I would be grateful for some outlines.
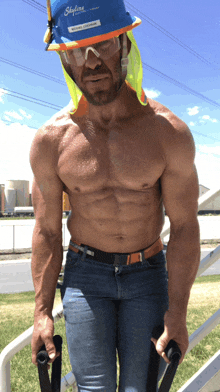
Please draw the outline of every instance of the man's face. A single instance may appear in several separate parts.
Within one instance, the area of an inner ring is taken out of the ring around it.
[[[61,51],[61,58],[64,66],[69,75],[73,79],[88,101],[92,104],[98,106],[104,105],[111,102],[116,98],[124,80],[122,76],[121,65],[121,49],[117,50],[112,56],[106,60],[104,60],[96,55],[93,50],[87,50],[87,54],[86,52],[86,48],[83,48],[83,54],[86,53],[86,58],[84,65],[76,65],[72,58],[71,52],[67,51],[65,56]],[[96,50],[99,50],[98,46]]]

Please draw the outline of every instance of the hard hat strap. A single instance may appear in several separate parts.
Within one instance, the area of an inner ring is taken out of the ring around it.
[[[125,32],[123,35],[122,52],[121,66],[122,68],[122,76],[125,77],[126,77],[127,71],[128,61],[127,54],[128,56],[127,45],[127,36]]]

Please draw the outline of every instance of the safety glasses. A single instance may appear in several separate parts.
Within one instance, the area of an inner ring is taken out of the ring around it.
[[[120,50],[121,46],[120,45],[120,41],[119,37],[114,37],[114,38],[94,44],[95,45],[78,48],[72,49],[65,51],[62,52],[64,55],[67,62],[79,67],[83,66],[87,60],[89,55],[89,51],[93,51],[94,55],[103,60],[106,60],[112,57],[116,52]]]

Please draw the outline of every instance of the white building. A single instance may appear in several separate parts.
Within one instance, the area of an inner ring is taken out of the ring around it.
[[[198,213],[202,214],[207,213],[220,213],[220,196],[217,196],[213,201],[209,203],[205,206],[205,210],[202,210]],[[210,190],[210,189],[200,184],[199,187],[199,196],[201,196],[206,193],[206,192]]]

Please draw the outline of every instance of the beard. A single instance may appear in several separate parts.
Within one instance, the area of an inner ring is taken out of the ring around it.
[[[80,87],[79,85],[79,87],[87,100],[89,103],[95,106],[100,106],[105,105],[114,101],[117,97],[122,85],[124,81],[124,80],[121,79],[116,82],[112,83],[111,82],[111,87],[108,89],[102,89],[101,87],[92,93],[88,91],[88,89]]]
[[[89,103],[95,106],[100,106],[105,105],[112,102],[116,99],[123,84],[125,80],[122,76],[122,72],[120,62],[117,62],[112,72],[110,70],[104,63],[95,69],[85,69],[81,76],[79,80],[74,80],[77,85]],[[103,82],[104,86],[102,84],[99,86],[95,84],[87,88],[87,83],[83,81],[87,78],[95,76],[99,76],[100,75],[107,75],[109,80]],[[107,85],[104,84],[107,83]]]

